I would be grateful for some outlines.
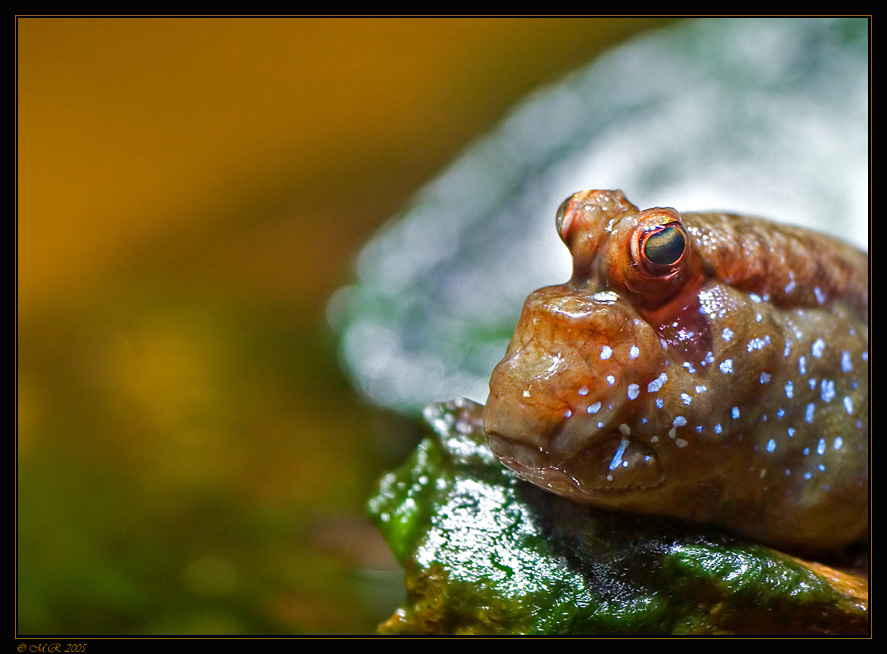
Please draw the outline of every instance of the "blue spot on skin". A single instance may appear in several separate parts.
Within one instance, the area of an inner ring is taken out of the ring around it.
[[[823,401],[828,402],[835,398],[835,393],[834,382],[831,380],[822,380],[821,387],[821,397]]]
[[[793,394],[793,385],[791,381],[790,381],[785,384],[785,394],[787,398],[792,398]]]
[[[620,444],[609,466],[609,470],[613,470],[619,466],[621,462],[622,456],[628,444],[628,441],[623,439]]]
[[[825,439],[821,439],[818,441],[817,448],[817,452],[819,455],[823,455],[825,453],[826,447]]]
[[[759,383],[764,384],[768,383],[769,382],[771,377],[770,376],[767,372],[762,372],[759,378]]]
[[[847,373],[851,372],[853,367],[852,365],[851,354],[849,351],[846,350],[842,352],[841,367],[843,372]]]
[[[815,341],[811,347],[811,352],[815,358],[821,357],[825,347],[824,339],[820,338]]]
[[[774,439],[770,439],[767,444],[766,448],[768,452],[772,452],[775,451],[776,447],[776,443]]]
[[[843,403],[848,414],[848,415],[852,415],[853,409],[853,404],[852,399],[848,396],[843,397]]]
[[[734,406],[731,411],[731,412],[733,419],[737,419],[740,417],[740,413],[739,408]]]
[[[835,450],[841,449],[843,442],[842,438],[839,436],[835,438],[833,446]]]
[[[812,423],[814,416],[815,406],[813,403],[809,403],[806,407],[805,414],[805,423]]]

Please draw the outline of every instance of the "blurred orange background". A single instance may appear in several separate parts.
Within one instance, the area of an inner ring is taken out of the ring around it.
[[[365,406],[351,390],[336,362],[334,337],[324,323],[325,300],[350,276],[352,259],[364,241],[474,138],[493,127],[524,94],[591,60],[601,50],[667,19],[603,18],[182,18],[17,17],[17,629],[19,634],[246,634],[367,633],[393,610],[402,591],[399,573],[362,509],[378,474],[401,461],[416,440],[410,424]]]

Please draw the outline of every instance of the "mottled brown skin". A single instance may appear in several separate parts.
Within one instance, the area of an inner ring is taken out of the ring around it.
[[[720,525],[762,542],[791,550],[813,552],[835,550],[859,539],[868,527],[868,255],[823,235],[754,218],[723,214],[679,214],[669,207],[640,211],[618,191],[588,191],[574,194],[558,210],[557,227],[573,258],[573,276],[567,283],[538,290],[529,296],[504,359],[493,371],[484,423],[491,447],[502,462],[536,485],[579,502]]]

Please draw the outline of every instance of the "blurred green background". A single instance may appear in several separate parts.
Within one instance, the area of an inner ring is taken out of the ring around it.
[[[608,18],[17,18],[17,634],[369,634],[393,609],[403,591],[400,572],[364,513],[364,503],[380,473],[401,461],[416,441],[412,423],[362,404],[343,376],[324,313],[328,296],[350,277],[352,260],[362,243],[467,144],[497,123],[521,96],[587,62],[603,49],[668,19]]]

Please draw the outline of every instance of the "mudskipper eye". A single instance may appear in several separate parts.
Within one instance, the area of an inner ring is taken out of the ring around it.
[[[686,242],[686,238],[682,230],[675,225],[667,225],[645,235],[642,245],[641,252],[645,259],[653,264],[663,266],[671,266],[678,262],[684,253]]]
[[[556,212],[556,227],[559,234],[563,237],[563,233],[562,228],[564,219],[568,210],[570,204],[573,198],[572,194],[562,202]]]

